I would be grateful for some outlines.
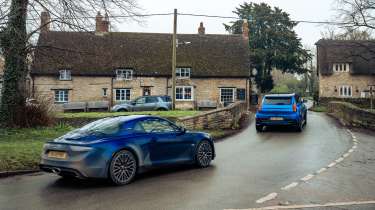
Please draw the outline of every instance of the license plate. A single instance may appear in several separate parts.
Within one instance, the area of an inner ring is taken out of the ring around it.
[[[270,120],[273,121],[281,121],[284,119],[281,117],[271,117]]]
[[[48,157],[53,158],[61,159],[65,159],[67,158],[67,154],[66,152],[56,151],[49,151],[48,153]]]

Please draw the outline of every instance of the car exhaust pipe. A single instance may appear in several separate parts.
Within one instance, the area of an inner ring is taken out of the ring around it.
[[[59,175],[61,171],[61,169],[57,168],[53,168],[51,169],[53,173]]]

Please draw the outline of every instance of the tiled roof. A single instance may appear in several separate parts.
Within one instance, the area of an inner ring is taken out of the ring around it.
[[[351,69],[351,74],[366,75],[375,75],[375,41],[365,40],[361,41],[349,40],[327,40],[321,39],[316,43],[318,51],[318,68],[321,74],[328,75],[333,73],[333,69],[332,67],[333,63],[350,63],[352,68]]]
[[[72,75],[102,75],[111,76],[115,74],[115,69],[120,68],[133,68],[135,75],[154,76],[171,76],[172,34],[145,33],[113,32],[101,35],[97,35],[89,32],[65,32],[49,31],[40,35],[31,71],[32,75],[41,74],[57,75],[59,69],[71,69]],[[190,44],[177,46],[177,66],[192,68],[191,77],[247,77],[249,74],[250,65],[248,43],[243,39],[241,35],[216,35],[208,34],[204,35],[194,34],[178,34],[178,38],[179,42],[190,42]]]

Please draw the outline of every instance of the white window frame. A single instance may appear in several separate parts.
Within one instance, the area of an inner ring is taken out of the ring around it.
[[[339,96],[342,97],[346,97],[344,98],[351,97],[353,96],[353,90],[352,86],[346,85],[341,85],[343,86],[339,86]],[[350,91],[350,95],[349,93]]]
[[[349,72],[350,68],[350,64],[348,63],[334,63],[332,69],[333,67],[333,71],[336,72],[340,73],[345,72]]]
[[[133,70],[131,69],[117,69],[116,72],[116,80],[132,80],[133,78]]]
[[[222,100],[222,93],[223,89],[231,89],[233,91],[232,95],[233,99],[234,100],[230,102],[235,102],[236,100],[236,88],[225,87],[221,87],[223,88],[220,88],[220,93],[219,98],[220,96],[220,102],[224,103],[225,101]]]
[[[194,87],[192,86],[176,86],[176,90],[175,99],[177,101],[193,101],[194,99]],[[190,99],[186,99],[185,97],[186,89],[187,89],[190,88],[191,90],[191,95]],[[182,99],[177,99],[177,89],[180,89],[178,88],[182,88]]]
[[[54,93],[55,94],[54,97],[55,103],[65,103],[69,102],[69,90],[63,89],[59,90],[55,90]]]
[[[129,88],[120,88],[122,89],[117,89],[113,90],[115,91],[114,98],[115,96],[115,101],[119,101],[121,102],[126,101],[130,101],[131,99],[131,89]],[[117,95],[117,91],[119,91],[120,92],[119,99],[118,99]],[[129,95],[129,97],[127,100],[126,96]],[[121,92],[122,90],[123,92],[122,94]],[[126,93],[129,92],[129,94]]]
[[[191,74],[191,68],[187,67],[179,67],[177,68],[176,69],[176,78],[179,79],[185,79],[190,78]]]
[[[65,81],[70,80],[71,80],[71,71],[69,70],[60,70],[59,73],[59,80]]]

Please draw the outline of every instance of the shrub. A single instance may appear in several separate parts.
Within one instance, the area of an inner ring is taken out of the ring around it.
[[[52,102],[51,100],[45,97],[38,96],[34,98],[36,99],[28,100],[26,104],[24,112],[24,118],[25,126],[23,127],[32,127],[49,126],[53,124],[54,124],[55,118],[55,114],[53,109]]]

